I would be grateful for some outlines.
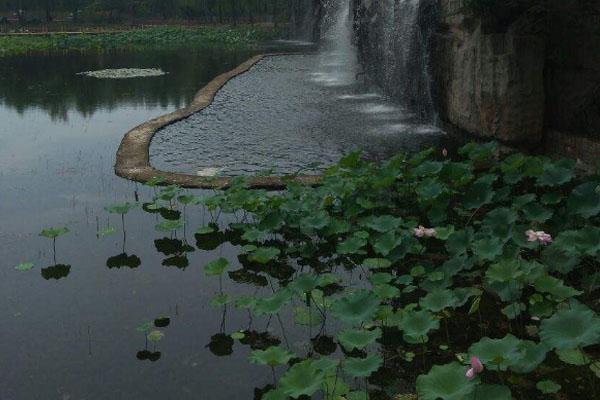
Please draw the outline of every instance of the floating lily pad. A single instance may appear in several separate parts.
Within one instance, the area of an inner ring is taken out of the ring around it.
[[[143,78],[163,76],[168,73],[158,68],[120,68],[118,69],[107,69],[81,72],[76,75],[84,76],[99,79],[120,79]]]
[[[31,270],[34,266],[34,264],[32,263],[22,263],[14,267],[16,271],[27,271]]]
[[[207,276],[218,276],[222,274],[227,269],[229,265],[229,261],[222,257],[208,263],[205,267],[204,271]]]

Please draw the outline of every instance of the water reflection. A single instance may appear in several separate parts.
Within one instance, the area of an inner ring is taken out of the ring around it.
[[[207,47],[203,49],[163,51],[97,51],[33,54],[28,56],[3,57],[0,66],[0,103],[23,114],[30,109],[41,109],[48,113],[53,120],[68,121],[70,112],[75,112],[89,118],[99,109],[110,110],[125,106],[174,106],[179,109],[189,103],[197,90],[214,77],[214,71],[231,69],[249,57],[253,50]],[[158,67],[170,73],[160,77],[112,80],[108,79],[98,79],[76,75],[81,71],[126,67],[147,68]]]

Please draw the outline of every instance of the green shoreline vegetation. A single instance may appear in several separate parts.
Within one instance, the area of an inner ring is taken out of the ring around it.
[[[133,49],[171,49],[191,46],[212,45],[235,46],[248,46],[264,41],[280,38],[284,32],[284,28],[276,28],[272,26],[259,25],[255,26],[240,26],[236,27],[226,26],[172,27],[158,27],[135,30],[124,32],[89,34],[56,33],[44,35],[14,35],[0,36],[0,57],[4,56],[24,54],[35,52],[100,50]]]

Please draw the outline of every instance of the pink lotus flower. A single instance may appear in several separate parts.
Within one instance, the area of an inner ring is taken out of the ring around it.
[[[546,233],[543,231],[539,231],[527,230],[525,233],[527,237],[529,242],[536,242],[536,241],[542,244],[549,244],[553,242],[553,239],[551,235]]]
[[[448,157],[448,151],[445,147],[442,151],[443,158],[444,157]]]
[[[477,357],[472,357],[471,360],[471,368],[468,369],[465,375],[468,380],[472,380],[473,379],[479,374],[483,372],[484,368],[483,364],[482,364],[480,359]]]
[[[419,227],[414,229],[415,236],[420,238],[427,237],[434,237],[436,234],[436,230],[433,228],[425,228],[424,226],[420,225]]]

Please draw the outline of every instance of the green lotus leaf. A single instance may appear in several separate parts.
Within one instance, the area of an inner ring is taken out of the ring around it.
[[[557,350],[555,351],[558,356],[560,360],[567,364],[571,365],[580,366],[585,365],[589,363],[591,359],[589,355],[585,354],[582,350],[578,349],[565,349],[563,350]]]
[[[395,230],[400,227],[402,223],[402,219],[394,217],[390,215],[384,215],[380,216],[370,216],[362,219],[359,223],[362,226],[373,230],[378,232],[383,233]]]
[[[128,213],[130,211],[138,206],[136,203],[132,203],[126,202],[128,203],[116,204],[106,207],[105,206],[105,210],[109,213],[114,214],[124,215]]]
[[[458,256],[464,254],[467,250],[472,240],[473,234],[472,228],[470,228],[461,231],[457,231],[451,235],[448,239],[446,243],[446,247],[449,253],[453,255]]]
[[[557,312],[550,318],[542,321],[540,331],[540,337],[542,341],[552,348],[560,350],[580,348],[600,343],[600,318],[590,309],[584,305],[572,302],[569,308],[562,309]]]
[[[385,257],[389,254],[397,247],[402,243],[402,237],[398,236],[393,232],[387,232],[376,237],[372,242],[372,246],[376,253],[384,257]]]
[[[147,334],[152,330],[153,322],[147,322],[143,324],[137,327],[136,326],[136,331],[146,334]]]
[[[554,213],[551,209],[546,208],[536,203],[533,203],[523,207],[522,211],[526,219],[530,221],[536,222],[543,223],[550,219]]]
[[[339,377],[335,374],[327,375],[324,381],[322,389],[325,394],[324,399],[343,399],[345,395],[349,393],[350,389],[346,383]]]
[[[232,339],[237,340],[241,340],[245,338],[246,336],[244,332],[242,331],[236,331],[238,332],[233,332],[230,336]]]
[[[502,260],[499,262],[491,265],[487,270],[485,276],[489,283],[499,282],[503,283],[510,282],[514,281],[524,276],[527,271],[522,267],[522,263],[514,259],[508,260]]]
[[[159,223],[160,224],[155,225],[155,229],[160,232],[169,232],[177,230],[183,228],[184,224],[184,222],[180,220],[164,220]]]
[[[426,161],[412,170],[413,174],[418,177],[431,176],[437,175],[441,171],[444,166],[444,163],[435,161]]]
[[[427,335],[430,331],[439,329],[439,321],[431,312],[424,310],[419,311],[411,311],[403,313],[400,321],[399,328],[404,332],[403,339],[407,342],[413,344],[422,343],[426,343],[429,339]]]
[[[255,250],[249,254],[249,261],[256,262],[260,264],[266,264],[274,260],[279,256],[281,252],[278,248],[270,247],[260,247]]]
[[[313,213],[309,216],[301,219],[300,224],[301,228],[306,231],[316,230],[320,230],[328,226],[331,220],[331,218],[327,212],[323,211],[318,211]]]
[[[215,232],[215,228],[212,226],[202,226],[197,229],[195,233],[201,235],[205,235],[210,234]]]
[[[354,329],[344,330],[338,333],[337,338],[340,344],[348,351],[352,351],[356,349],[361,350],[373,343],[382,336],[382,330],[377,328],[373,330]]]
[[[302,294],[310,292],[318,286],[318,276],[312,274],[304,273],[297,276],[288,286],[291,289],[298,293]]]
[[[548,293],[557,298],[561,299],[565,299],[581,295],[583,292],[575,289],[571,287],[565,285],[563,281],[552,276],[548,275],[543,275],[535,280],[534,285],[535,289],[540,292],[544,293]]]
[[[457,304],[458,300],[453,291],[448,289],[434,289],[419,301],[420,306],[424,309],[431,311],[435,313],[439,312],[447,308],[454,308]]]
[[[345,240],[337,245],[337,253],[341,255],[352,254],[360,254],[365,252],[361,250],[367,243],[367,239],[354,235],[349,237]]]
[[[297,356],[293,353],[288,351],[278,346],[272,346],[264,350],[255,350],[250,353],[249,357],[249,361],[254,364],[264,365],[273,367],[286,364],[293,358]]]
[[[285,393],[283,389],[279,388],[280,389],[273,389],[266,393],[262,396],[261,400],[286,400],[290,397]]]
[[[527,194],[519,196],[513,198],[512,201],[512,207],[515,209],[519,210],[523,208],[525,206],[535,201],[537,197],[535,194]]]
[[[323,287],[338,283],[340,279],[339,278],[336,274],[330,273],[323,273],[325,274],[321,274],[318,276],[317,285],[319,287]]]
[[[18,271],[27,271],[31,270],[34,266],[34,264],[32,263],[22,263],[15,266],[14,269]]]
[[[388,260],[384,258],[368,258],[363,261],[362,265],[367,268],[372,269],[385,269],[391,267],[392,263]]]
[[[562,387],[558,384],[555,382],[551,380],[543,380],[545,381],[541,381],[536,384],[536,388],[541,392],[545,394],[551,394],[559,392]]]
[[[389,273],[379,272],[381,273],[376,273],[372,275],[369,277],[369,281],[374,285],[378,285],[385,284],[392,282],[394,280],[394,276]]]
[[[255,304],[254,310],[258,315],[275,314],[279,313],[282,307],[289,302],[292,298],[292,292],[288,289],[281,289],[274,293],[272,297],[266,298],[257,299]]]
[[[579,230],[564,231],[559,233],[552,247],[556,248],[569,255],[584,255],[595,256],[600,253],[600,228],[594,227],[587,227]]]
[[[401,296],[401,290],[396,287],[389,284],[379,284],[374,286],[372,290],[381,300],[387,300],[396,298]]]
[[[508,335],[501,339],[492,339],[488,337],[484,337],[478,342],[473,344],[469,349],[469,354],[478,357],[484,365],[488,366],[489,369],[507,370],[509,366],[514,365],[525,356],[521,350],[522,341],[509,333]]]
[[[580,258],[574,255],[567,254],[561,250],[554,246],[550,246],[545,248],[542,253],[542,259],[544,263],[548,268],[550,272],[557,272],[563,274],[567,274],[571,272],[578,266],[580,262]]]
[[[418,184],[415,190],[418,196],[420,201],[430,201],[434,200],[440,196],[445,190],[445,186],[438,181],[437,179],[433,178],[425,179]]]
[[[580,215],[585,218],[590,218],[599,214],[600,212],[600,193],[595,189],[599,186],[597,182],[588,182],[576,187],[568,198],[567,203],[568,210],[572,213]]]
[[[502,308],[501,312],[509,319],[512,320],[516,318],[523,313],[526,309],[526,308],[525,304],[519,302],[515,302],[510,304],[503,308]]]
[[[550,193],[546,193],[541,196],[540,200],[542,204],[547,205],[556,205],[560,203],[563,199],[563,197],[561,193],[551,192]]]
[[[500,385],[482,384],[476,389],[477,397],[474,398],[474,400],[481,398],[487,400],[511,400],[513,399],[510,388],[504,385]]]
[[[204,271],[206,276],[217,276],[222,275],[229,266],[230,265],[228,260],[222,257],[217,259],[210,262],[205,266]]]
[[[68,228],[66,227],[62,227],[64,228],[53,228],[45,229],[40,232],[39,236],[51,239],[55,239],[61,236],[65,235],[70,232]]]
[[[232,299],[231,299],[229,295],[225,294],[218,294],[212,299],[210,303],[212,307],[219,308],[223,307],[226,305],[230,303]]]
[[[463,400],[469,398],[475,389],[475,381],[466,380],[465,376],[466,368],[457,362],[453,362],[445,365],[434,365],[427,375],[420,375],[417,379],[416,385],[418,394],[420,400]]]
[[[478,209],[483,206],[492,202],[495,193],[490,183],[479,182],[474,184],[470,186],[468,195],[464,198],[462,202],[462,206],[468,210]]]
[[[165,336],[163,332],[156,330],[149,332],[147,336],[148,341],[155,343],[159,342]]]
[[[305,307],[295,307],[294,310],[294,322],[299,325],[306,326],[316,326],[320,325],[323,321],[323,316],[316,310],[310,310]]]
[[[513,211],[505,207],[501,207],[493,210],[487,213],[483,221],[482,226],[489,234],[497,238],[506,239],[510,237],[514,224],[517,219],[517,214]]]
[[[468,302],[471,297],[481,296],[482,292],[479,288],[469,287],[467,288],[458,288],[454,289],[454,295],[456,298],[455,307],[462,307]]]
[[[332,305],[331,309],[333,316],[345,322],[356,324],[364,323],[371,320],[377,311],[380,302],[379,298],[371,291],[362,289],[354,292],[342,298],[336,300]]]
[[[242,239],[249,242],[258,242],[262,241],[266,239],[270,233],[269,231],[264,231],[254,227],[251,228],[246,230],[242,236]]]
[[[287,395],[293,398],[298,398],[303,395],[307,396],[311,396],[322,388],[326,376],[324,372],[316,367],[314,361],[310,359],[298,363],[293,366],[280,378],[279,383],[280,389]]]
[[[523,356],[511,365],[510,369],[514,372],[521,374],[526,374],[532,372],[538,368],[541,363],[545,361],[549,348],[543,343],[537,343],[527,340],[523,340],[519,346],[519,350]]]
[[[543,172],[537,181],[537,184],[541,186],[548,186],[553,187],[560,186],[569,182],[573,179],[574,175],[573,169],[568,167],[562,166],[557,163],[547,162],[543,167]]]
[[[483,260],[487,260],[491,261],[502,254],[503,250],[503,241],[496,237],[489,237],[473,242],[472,247],[474,253],[479,259]]]
[[[374,372],[378,370],[383,364],[383,359],[381,356],[373,354],[365,358],[357,358],[349,357],[344,360],[342,364],[342,367],[345,372],[352,377],[368,377]]]
[[[257,300],[255,297],[251,296],[241,296],[241,297],[235,300],[235,307],[241,309],[252,309],[255,307]]]

